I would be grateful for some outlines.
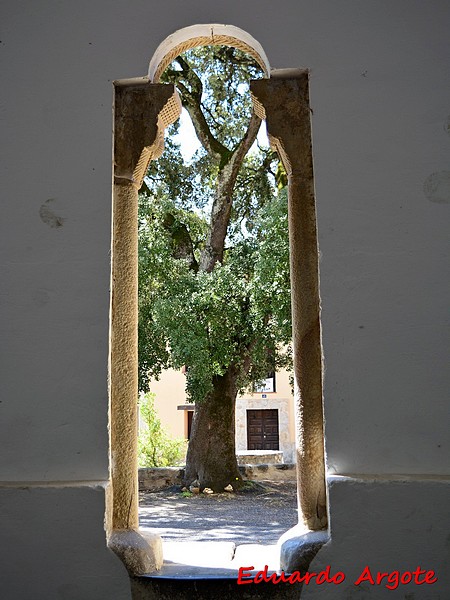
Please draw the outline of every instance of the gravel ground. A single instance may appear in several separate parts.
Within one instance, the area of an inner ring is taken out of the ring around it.
[[[296,482],[276,482],[262,481],[252,483],[245,489],[237,493],[203,494],[187,497],[183,496],[181,487],[176,486],[157,492],[141,492],[140,497],[140,525],[160,534],[164,541],[229,541],[237,544],[252,543],[275,544],[283,533],[297,523]]]

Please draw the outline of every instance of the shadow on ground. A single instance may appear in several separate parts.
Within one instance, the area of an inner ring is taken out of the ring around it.
[[[227,493],[207,495],[203,494],[184,497],[179,486],[156,492],[143,492],[140,496],[140,526],[151,529],[160,535],[164,541],[230,541],[236,544],[249,543],[275,544],[283,533],[297,524],[297,507],[296,486],[295,482],[256,482],[247,490],[237,493]]]

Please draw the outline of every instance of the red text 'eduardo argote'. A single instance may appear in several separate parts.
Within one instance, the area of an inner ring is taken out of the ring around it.
[[[264,569],[255,573],[253,566],[239,568],[238,579],[238,584],[249,584],[270,583],[277,584],[281,582],[290,584],[299,583],[320,585],[327,583],[337,585],[341,584],[346,578],[345,574],[341,570],[331,575],[331,567],[327,566],[324,570],[317,572],[311,572],[307,571],[302,574],[300,571],[295,571],[290,574],[286,574],[282,572],[279,574],[273,572],[269,574],[267,564]],[[391,590],[397,589],[401,585],[406,585],[412,583],[416,585],[433,584],[437,582],[437,578],[434,571],[422,569],[419,565],[414,571],[405,571],[401,572],[396,570],[389,572],[381,572],[379,571],[372,573],[368,565],[363,570],[358,578],[354,582],[354,586],[358,586],[365,581],[371,585],[382,585]]]

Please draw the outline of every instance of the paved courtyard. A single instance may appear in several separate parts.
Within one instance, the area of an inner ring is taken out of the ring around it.
[[[164,566],[156,577],[185,578],[211,576],[235,577],[239,567],[252,565],[256,569],[263,569],[266,564],[273,572],[279,569],[279,548],[276,544],[281,535],[297,523],[296,483],[292,482],[274,482],[262,481],[254,484],[244,492],[207,495],[203,494],[184,497],[179,487],[168,488],[162,491],[141,493],[140,502],[140,525],[160,535],[163,542]]]
[[[140,504],[140,525],[160,534],[164,542],[177,541],[201,542],[210,541],[233,542],[237,545],[250,543],[261,544],[275,544],[281,535],[297,523],[296,482],[264,482],[254,483],[251,489],[241,493],[203,494],[184,497],[179,487],[173,487],[162,491],[141,493]]]

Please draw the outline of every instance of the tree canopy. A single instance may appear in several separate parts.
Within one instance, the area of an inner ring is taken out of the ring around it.
[[[238,390],[267,376],[267,372],[290,363],[291,320],[290,315],[289,260],[286,193],[283,187],[283,170],[274,151],[256,141],[261,120],[252,112],[248,81],[263,74],[252,58],[233,48],[212,46],[189,51],[176,59],[165,72],[162,80],[175,84],[181,96],[183,106],[188,112],[201,145],[189,162],[185,162],[176,135],[179,130],[179,122],[170,127],[166,136],[166,149],[161,158],[150,165],[139,207],[139,381],[141,390],[148,389],[150,378],[159,376],[164,369],[186,367],[186,388],[188,399],[196,403],[196,408],[228,395],[234,399]],[[229,392],[218,392],[226,379]],[[194,417],[193,436],[198,428]]]
[[[242,371],[237,387],[242,388],[251,382],[265,378],[267,371],[289,364],[289,353],[276,351],[289,345],[291,335],[287,225],[287,206],[286,193],[281,193],[259,212],[251,235],[242,238],[226,250],[223,262],[217,264],[212,272],[200,272],[191,266],[197,263],[207,228],[207,222],[195,213],[178,208],[171,202],[148,197],[141,198],[140,215],[139,257],[140,295],[139,301],[140,387],[147,390],[150,378],[159,376],[163,369],[187,367],[187,393],[190,401],[201,402],[211,390],[213,376],[222,374],[232,364],[250,362],[250,367]],[[179,258],[187,244],[194,258]]]

